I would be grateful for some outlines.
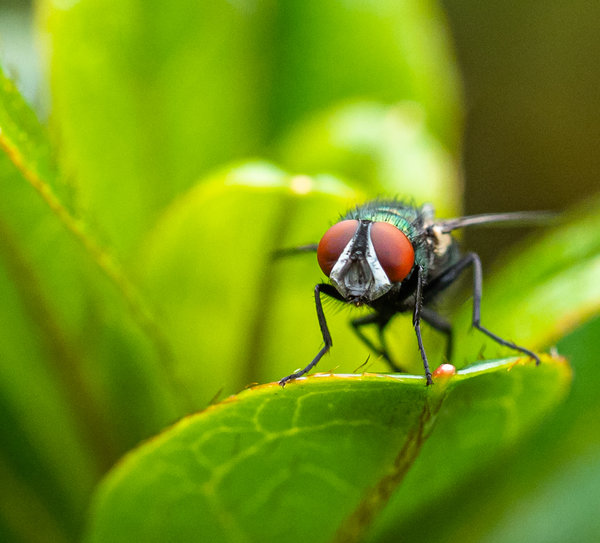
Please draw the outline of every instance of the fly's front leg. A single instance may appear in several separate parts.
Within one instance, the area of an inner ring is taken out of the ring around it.
[[[413,325],[416,333],[418,344],[422,359],[426,377],[427,385],[433,384],[432,377],[427,358],[422,339],[420,324],[422,311],[424,280],[424,272],[422,268],[418,266],[417,273],[417,283],[415,295],[415,304],[413,316]]]
[[[321,297],[321,293],[328,295],[337,299],[343,300],[334,288],[330,285],[322,283],[316,285],[314,291],[317,316],[324,343],[323,347],[311,362],[311,363],[304,368],[281,379],[278,383],[283,387],[288,382],[297,378],[305,374],[311,370],[329,350],[332,345],[332,339],[326,321],[322,306]]]

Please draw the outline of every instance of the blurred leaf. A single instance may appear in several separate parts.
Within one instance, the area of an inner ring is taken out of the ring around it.
[[[89,406],[82,403],[79,407],[82,411],[75,413],[66,398],[59,378],[57,382],[55,355],[63,345],[55,344],[52,353],[48,333],[53,323],[44,328],[31,319],[31,299],[19,299],[22,292],[14,287],[12,269],[6,267],[7,229],[0,229],[0,295],[2,299],[0,310],[0,461],[4,472],[0,486],[0,500],[10,506],[1,508],[8,517],[20,517],[18,509],[20,490],[35,497],[41,504],[37,504],[30,500],[29,519],[45,525],[41,518],[56,516],[63,531],[74,530],[76,523],[74,512],[83,513],[82,505],[99,475],[98,457],[89,454],[90,436],[82,426],[93,419],[93,414],[84,410]],[[103,448],[95,452],[101,456]]]
[[[73,2],[48,0],[44,3],[43,18],[49,44],[54,121],[59,133],[63,163],[76,175],[80,204],[121,253],[131,249],[154,220],[157,213],[177,194],[188,187],[206,168],[254,149],[263,138],[260,109],[256,94],[262,92],[257,34],[261,32],[263,6],[258,3],[252,7],[223,0],[216,2],[179,1],[175,3],[96,0]]]
[[[283,2],[277,13],[276,27],[276,42],[272,50],[272,69],[277,79],[272,86],[272,115],[286,130],[295,122],[347,99],[375,100],[390,104],[400,101],[412,101],[422,106],[428,129],[452,154],[456,152],[461,131],[459,84],[444,15],[437,2],[418,0],[403,1],[379,0],[370,2],[329,0]]]
[[[449,50],[445,20],[436,3],[417,0],[400,3],[381,0],[370,4],[332,0],[313,2],[260,3],[198,2],[191,0],[176,3],[94,0],[72,2],[46,0],[43,19],[49,43],[54,121],[60,139],[62,161],[77,180],[79,206],[88,213],[121,254],[128,254],[164,207],[209,168],[245,154],[263,150],[266,139],[285,132],[298,120],[345,99],[372,99],[390,103],[406,100],[414,102],[424,111],[424,124],[446,148],[455,153],[460,132],[459,93],[455,66]]]
[[[600,229],[600,198],[590,199],[583,207],[560,219],[561,224],[547,232],[541,229],[513,251],[517,256],[503,258],[503,267],[484,279],[482,306],[482,323],[491,330],[503,337],[533,349],[545,348],[597,314],[600,310]],[[477,334],[477,341],[458,342],[455,362],[459,365],[477,355],[483,344],[494,353],[496,344],[485,340],[483,334]],[[455,330],[468,330],[471,319],[471,305],[469,300],[461,310],[455,325]],[[465,275],[470,279],[468,270]]]
[[[0,323],[0,404],[2,425],[0,461],[11,482],[0,486],[0,492],[35,497],[37,504],[27,498],[8,501],[16,506],[5,513],[13,520],[20,518],[24,532],[38,513],[40,526],[54,524],[68,536],[77,533],[92,485],[117,456],[142,438],[156,432],[177,415],[170,392],[163,381],[154,343],[128,308],[123,289],[106,279],[109,256],[101,252],[85,226],[58,197],[66,188],[61,184],[44,131],[11,82],[0,74],[0,144],[4,152],[0,157]],[[32,505],[25,514],[16,507],[30,500]],[[0,501],[7,501],[8,496],[0,495]]]
[[[40,495],[22,481],[15,477],[11,470],[0,455],[0,481],[2,485],[2,492],[0,492],[0,540],[4,542],[24,542],[33,541],[41,543],[65,543],[73,540],[47,509],[47,505],[41,502]]]
[[[2,142],[6,149],[2,164],[5,181],[2,185],[3,196],[0,200],[5,260],[16,286],[24,300],[35,326],[46,326],[47,345],[59,373],[74,380],[64,384],[78,397],[76,402],[91,401],[94,394],[84,373],[91,371],[98,380],[105,367],[89,363],[91,358],[110,356],[106,362],[113,359],[116,351],[108,353],[106,338],[114,328],[112,341],[118,338],[118,350],[128,349],[127,358],[136,351],[132,359],[136,364],[145,359],[147,370],[134,372],[150,378],[143,386],[154,388],[155,397],[148,400],[169,403],[158,382],[156,362],[158,343],[148,310],[129,278],[105,249],[100,246],[83,220],[73,215],[52,187],[60,185],[45,132],[36,121],[35,116],[9,81],[3,78],[0,117],[10,127],[2,132]],[[149,423],[148,415],[155,410],[146,405],[143,410],[143,418],[134,424],[139,429]],[[118,372],[127,371],[128,366],[121,359]],[[127,402],[131,414],[133,405],[129,396]],[[97,430],[101,430],[102,424],[96,420]],[[154,431],[158,428],[150,423]]]
[[[36,190],[40,190],[40,186],[35,184],[36,179],[43,179],[47,180],[52,190],[57,191],[67,201],[68,188],[58,174],[52,151],[48,143],[48,136],[45,129],[41,126],[35,114],[27,105],[12,81],[5,74],[1,65],[0,68],[0,147],[19,169],[32,172],[28,181],[33,184]]]
[[[414,460],[438,412],[443,419],[443,432],[448,436],[456,433],[466,439],[471,455],[452,459],[460,469],[467,469],[477,441],[470,434],[493,436],[493,443],[504,444],[513,441],[564,395],[570,379],[569,367],[562,361],[546,358],[542,367],[499,360],[439,382],[433,387],[424,387],[424,378],[370,375],[358,376],[317,376],[291,383],[283,390],[274,383],[246,391],[200,414],[188,418],[129,455],[102,484],[93,512],[89,541],[129,541],[135,537],[148,541],[195,541],[199,537],[217,541],[285,540],[294,541],[330,541],[335,534],[344,541],[356,540]],[[301,517],[290,530],[290,521]],[[442,401],[448,385],[447,400]],[[429,470],[440,466],[427,464]],[[470,415],[463,419],[468,406]]]
[[[435,203],[438,216],[450,216],[459,213],[462,194],[459,186],[458,169],[452,158],[428,131],[425,121],[426,115],[422,106],[412,102],[389,106],[371,102],[359,102],[335,107],[300,125],[284,142],[281,155],[282,162],[292,170],[312,174],[325,171],[345,175],[350,181],[354,179],[363,190],[367,190],[371,197],[382,195],[397,195],[403,198],[413,198],[418,205],[427,202]]]
[[[220,390],[230,393],[268,375],[274,380],[272,363],[280,360],[289,347],[281,344],[287,329],[298,335],[298,320],[294,309],[299,305],[311,315],[305,322],[312,325],[311,284],[301,285],[301,292],[292,284],[283,284],[286,280],[273,256],[275,249],[306,243],[318,238],[327,225],[321,218],[325,209],[344,209],[353,193],[338,180],[328,177],[293,177],[267,163],[248,163],[226,169],[201,182],[168,209],[143,247],[139,261],[139,271],[149,296],[160,310],[166,333],[171,341],[177,361],[178,378],[187,384],[199,407],[203,407]],[[273,319],[274,306],[286,308],[290,313],[287,323]],[[308,256],[316,281],[321,273]],[[314,327],[314,347],[319,345],[318,328]],[[306,260],[300,256],[291,258],[297,262]],[[307,229],[298,234],[299,225]],[[293,367],[280,370],[289,373]]]
[[[66,384],[68,388],[77,389],[78,401],[90,401],[94,394],[83,374],[89,371],[95,376],[94,381],[108,377],[118,381],[133,368],[121,360],[115,365],[114,356],[118,351],[136,367],[144,360],[147,369],[141,371],[137,367],[125,381],[133,386],[142,377],[141,388],[150,387],[155,393],[139,400],[151,402],[140,409],[141,419],[127,429],[127,441],[136,439],[137,432],[148,425],[154,432],[157,428],[151,414],[155,413],[164,421],[163,409],[172,417],[173,413],[167,385],[157,382],[169,372],[165,365],[162,338],[149,308],[124,270],[106,249],[99,244],[84,220],[71,212],[53,189],[61,184],[45,132],[28,106],[8,79],[2,78],[0,120],[7,123],[8,129],[1,134],[8,161],[1,163],[5,171],[0,211],[5,222],[4,248],[8,267],[12,266],[16,286],[21,282],[21,295],[31,297],[29,310],[34,318],[48,326],[51,346],[64,342],[63,348],[54,353],[65,376],[74,376],[74,381]],[[135,414],[135,404],[128,395],[121,400],[126,401],[129,414]],[[105,358],[107,365],[89,364],[91,358]],[[100,431],[103,425],[97,420],[93,431]]]
[[[11,81],[0,71],[0,172],[0,300],[0,400],[1,442],[0,463],[7,478],[14,482],[0,485],[0,500],[18,504],[19,500],[9,501],[7,493],[19,494],[18,488],[40,501],[39,506],[31,501],[31,521],[39,513],[39,524],[52,524],[45,519],[55,514],[63,525],[49,531],[74,530],[74,511],[83,512],[82,504],[99,474],[100,459],[89,455],[89,448],[98,444],[88,430],[90,423],[100,424],[92,399],[84,396],[88,391],[70,355],[71,345],[54,319],[57,315],[40,287],[43,280],[74,314],[81,299],[72,293],[81,280],[78,271],[63,265],[64,247],[59,250],[53,242],[56,231],[47,219],[50,214],[34,190],[62,191],[45,133]],[[47,275],[40,276],[33,270],[32,261],[44,261]],[[8,518],[17,519],[16,508],[5,510]],[[76,411],[69,400],[82,400]],[[50,181],[45,187],[39,182],[41,176]],[[95,452],[101,456],[107,450],[102,446]],[[63,281],[53,281],[59,274]]]

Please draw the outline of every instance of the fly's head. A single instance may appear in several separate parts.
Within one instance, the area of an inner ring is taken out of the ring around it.
[[[382,296],[396,284],[401,282],[409,275],[414,265],[415,257],[413,246],[407,236],[399,229],[387,222],[374,222],[363,220],[348,219],[333,225],[325,234],[318,245],[317,258],[322,271],[329,277],[332,284],[345,300],[358,306],[371,302]]]

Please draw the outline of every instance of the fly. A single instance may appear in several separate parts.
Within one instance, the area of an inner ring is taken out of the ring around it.
[[[429,365],[421,334],[421,321],[425,322],[446,336],[447,340],[446,356],[450,360],[452,349],[452,327],[448,321],[431,309],[432,302],[469,267],[473,273],[473,302],[472,325],[499,344],[528,355],[539,364],[541,359],[534,352],[499,337],[481,324],[480,315],[482,288],[482,267],[478,255],[472,251],[462,255],[451,232],[462,227],[508,221],[517,222],[529,222],[548,218],[546,212],[522,212],[476,215],[436,221],[433,207],[429,204],[418,207],[397,200],[373,200],[350,210],[324,234],[319,243],[282,251],[278,254],[316,251],[319,266],[331,283],[318,283],[314,289],[317,317],[324,345],[311,362],[303,369],[282,378],[279,382],[281,386],[309,372],[331,348],[332,340],[323,310],[321,296],[325,295],[342,302],[372,308],[374,312],[351,321],[352,329],[368,348],[384,358],[397,373],[403,371],[391,358],[386,347],[383,334],[387,325],[396,314],[410,312],[428,385],[433,383]],[[363,326],[376,324],[381,344],[378,348],[363,332]]]

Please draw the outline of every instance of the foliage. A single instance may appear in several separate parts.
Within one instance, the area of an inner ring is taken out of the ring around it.
[[[303,3],[181,2],[171,3],[46,0],[39,5],[38,23],[45,39],[52,105],[50,125],[41,124],[6,74],[0,73],[0,390],[0,539],[8,541],[74,541],[189,540],[240,541],[288,539],[396,541],[399,530],[409,539],[514,541],[513,517],[541,542],[549,525],[583,541],[595,526],[595,515],[572,515],[561,523],[544,505],[570,490],[573,510],[589,512],[590,494],[598,480],[597,375],[591,368],[598,350],[600,245],[597,201],[547,233],[533,248],[529,242],[485,285],[484,320],[494,331],[541,350],[554,344],[575,366],[574,390],[565,402],[572,374],[566,360],[546,355],[540,368],[525,360],[499,359],[472,365],[483,345],[496,350],[478,334],[467,335],[469,306],[459,310],[458,374],[425,389],[422,377],[383,375],[382,361],[366,361],[368,354],[344,325],[345,315],[329,315],[335,347],[319,368],[370,373],[314,376],[281,388],[273,384],[255,386],[207,409],[208,404],[257,382],[271,382],[310,360],[320,341],[310,294],[320,277],[312,258],[272,261],[274,249],[316,241],[331,221],[349,205],[379,194],[410,194],[417,201],[433,200],[442,215],[459,212],[461,197],[457,163],[460,128],[459,87],[442,17],[435,3],[418,1],[361,3],[328,1]],[[419,373],[415,343],[407,321],[394,327],[394,350]],[[556,473],[563,467],[582,482],[575,487]],[[466,505],[479,511],[476,524],[465,513]],[[431,359],[440,359],[432,336]],[[485,504],[477,503],[485,480]]]

